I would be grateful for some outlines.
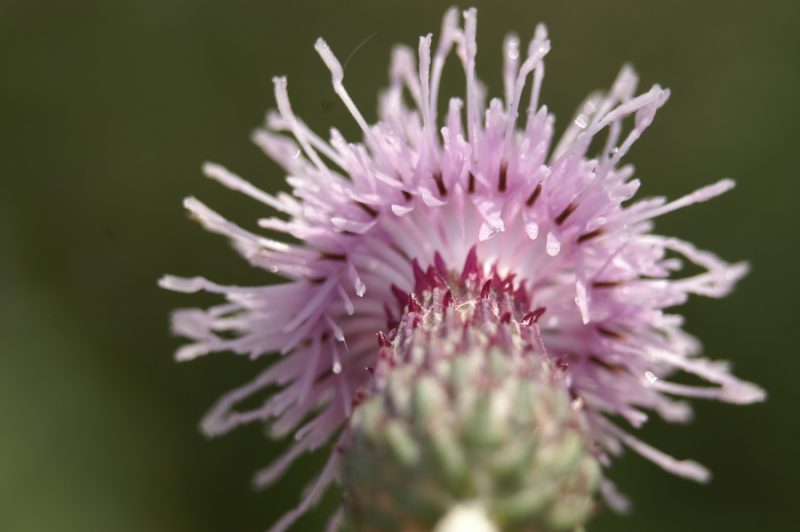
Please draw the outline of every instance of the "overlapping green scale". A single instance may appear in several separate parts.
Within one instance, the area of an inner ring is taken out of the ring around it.
[[[422,333],[415,335],[410,354],[391,369],[375,392],[357,408],[352,419],[352,440],[343,457],[342,476],[348,526],[355,531],[413,531],[434,530],[448,512],[462,505],[481,508],[500,531],[578,531],[592,512],[600,467],[587,446],[582,412],[573,408],[566,388],[555,376],[548,360],[534,353],[494,346],[487,335],[477,334],[485,341],[447,342]],[[438,347],[451,352],[425,352]]]

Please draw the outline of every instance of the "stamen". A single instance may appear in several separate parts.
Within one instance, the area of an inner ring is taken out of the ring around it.
[[[328,174],[329,170],[310,144],[293,113],[289,102],[286,77],[274,77],[273,80],[275,96],[279,111],[306,154],[320,172]]]
[[[594,230],[583,234],[578,237],[577,242],[579,244],[600,236],[605,232],[602,228],[598,228]]]
[[[507,185],[507,162],[502,162],[499,169],[498,186],[498,191],[502,193],[506,191]]]
[[[511,99],[508,103],[508,114],[505,138],[506,150],[509,148],[509,141],[514,130],[518,114],[518,110],[523,91],[529,74],[541,64],[542,59],[550,51],[550,42],[546,40],[539,43],[534,37],[528,51],[528,56],[522,65],[517,76],[513,94]]]
[[[529,106],[529,112],[536,112],[538,109],[538,105],[541,87],[545,69],[544,61],[542,59],[538,64],[534,71],[534,76],[532,84],[530,101]],[[547,39],[548,35],[546,25],[539,23],[536,27],[532,41],[528,51],[528,55],[532,55],[532,51],[540,48]]]
[[[480,127],[479,122],[480,118],[478,97],[477,90],[477,83],[475,75],[475,60],[477,52],[476,34],[477,20],[477,11],[474,7],[464,11],[465,26],[464,30],[463,55],[462,59],[466,73],[467,111],[468,133],[469,142],[475,145],[478,141]]]
[[[592,281],[592,287],[594,288],[601,289],[614,288],[619,286],[623,284],[623,281]]]
[[[447,196],[448,192],[443,180],[443,177],[440,171],[433,174],[433,178],[437,186],[440,195],[443,197]]]
[[[736,184],[732,179],[726,178],[717,182],[699,189],[678,199],[657,208],[646,211],[635,217],[628,223],[631,224],[647,219],[652,219],[689,205],[704,202],[714,198],[734,188]]]
[[[588,357],[589,361],[613,373],[621,373],[626,371],[627,369],[625,366],[617,364],[613,364],[606,361],[596,356],[592,355]]]
[[[430,148],[433,148],[436,141],[436,126],[432,121],[430,90],[431,45],[432,41],[432,34],[429,34],[419,39],[419,75],[421,91],[420,104],[420,109],[423,120],[423,128]]]
[[[514,93],[514,83],[518,71],[520,54],[519,51],[519,38],[514,34],[510,34],[505,37],[503,48],[503,77],[505,97],[506,104],[510,106],[511,101]]]
[[[328,252],[324,251],[320,253],[320,259],[324,260],[339,261],[347,261],[347,254],[340,253]]]
[[[624,341],[627,337],[623,333],[611,330],[601,326],[596,327],[596,329],[600,334],[609,338],[620,341]]]
[[[577,203],[571,202],[558,216],[555,220],[556,225],[562,225],[571,214],[575,211],[577,207]]]
[[[542,186],[541,183],[536,185],[535,189],[533,191],[526,201],[526,207],[533,207],[540,194],[542,190]]]
[[[432,64],[430,101],[431,123],[436,124],[439,89],[443,67],[446,59],[449,54],[453,44],[458,37],[458,9],[452,7],[446,11],[442,24],[441,34]]]
[[[381,143],[377,139],[347,91],[343,84],[344,73],[340,63],[330,49],[327,43],[322,38],[318,38],[315,44],[315,48],[325,64],[331,72],[334,90],[340,98],[356,121],[367,139],[369,139],[371,144],[385,160],[389,160],[385,153]]]
[[[353,200],[353,203],[360,208],[370,215],[372,218],[376,218],[379,214],[377,210],[363,202],[355,200]]]
[[[218,164],[208,162],[203,164],[203,173],[208,177],[222,184],[232,190],[240,192],[277,210],[288,214],[292,214],[286,206],[286,205],[273,196],[265,192]]]
[[[609,422],[603,419],[601,423],[605,428],[629,447],[638,453],[671,473],[703,483],[708,482],[711,477],[710,472],[700,464],[691,460],[678,460],[660,451],[625,432]]]

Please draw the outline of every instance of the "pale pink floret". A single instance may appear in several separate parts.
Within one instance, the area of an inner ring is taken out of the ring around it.
[[[174,332],[192,341],[177,352],[179,361],[225,350],[255,358],[280,353],[258,377],[221,398],[202,423],[205,433],[215,436],[252,421],[267,423],[274,438],[295,434],[288,452],[256,476],[256,485],[273,483],[300,454],[322,447],[339,436],[352,409],[355,391],[367,381],[377,352],[375,334],[387,328],[387,313],[400,314],[391,286],[407,292],[413,288],[412,258],[427,268],[437,251],[448,266],[457,271],[474,245],[482,267],[524,281],[533,305],[548,309],[539,322],[548,355],[566,369],[572,393],[583,402],[595,441],[612,455],[628,446],[671,472],[700,481],[710,478],[707,470],[695,462],[675,460],[631,436],[606,416],[618,416],[636,428],[646,421],[648,409],[671,421],[684,421],[692,414],[688,405],[671,397],[696,397],[743,403],[762,400],[764,391],[731,375],[726,364],[697,357],[700,343],[682,330],[683,319],[664,310],[684,302],[690,294],[723,297],[747,270],[745,263],[731,265],[683,240],[652,234],[653,219],[672,210],[711,199],[734,186],[727,178],[670,203],[659,197],[628,203],[639,187],[631,166],[619,163],[670,95],[658,85],[635,97],[637,76],[625,66],[608,92],[591,94],[554,147],[552,115],[538,101],[549,42],[544,26],[538,26],[525,56],[513,35],[504,44],[504,98],[489,100],[475,75],[476,11],[466,10],[462,29],[455,10],[448,11],[435,49],[430,35],[420,38],[418,56],[404,46],[394,50],[389,87],[380,97],[378,124],[368,125],[343,86],[344,69],[321,38],[315,47],[332,74],[334,88],[363,131],[363,143],[349,143],[333,128],[327,142],[292,114],[285,78],[274,78],[277,109],[253,140],[286,170],[292,193],[267,194],[217,164],[205,164],[204,174],[267,205],[279,215],[259,220],[259,226],[295,237],[301,244],[281,243],[238,227],[191,197],[183,204],[209,230],[228,236],[249,263],[287,278],[284,284],[255,287],[222,286],[202,278],[163,277],[160,285],[181,292],[206,291],[224,296],[226,303],[211,308],[178,310],[173,317]],[[454,50],[466,73],[466,100],[451,98],[446,116],[437,117],[438,90],[446,57]],[[274,527],[284,530],[316,500],[323,489],[336,477],[336,452],[299,506]],[[280,388],[257,409],[236,411],[238,402],[276,384]],[[688,386],[665,380],[678,370],[704,378],[711,387]],[[620,508],[625,502],[608,482],[602,490],[611,504]],[[677,276],[684,259],[702,268],[702,274]],[[600,133],[607,135],[598,154],[588,154],[591,141]]]

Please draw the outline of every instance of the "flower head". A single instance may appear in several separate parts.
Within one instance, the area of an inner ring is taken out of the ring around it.
[[[657,85],[636,96],[637,76],[626,65],[608,92],[591,94],[557,142],[553,132],[554,118],[538,100],[550,43],[544,26],[538,25],[524,54],[516,37],[509,36],[504,43],[504,97],[489,100],[475,73],[477,11],[467,10],[460,26],[458,12],[448,10],[435,46],[431,34],[420,38],[417,58],[409,48],[397,47],[392,56],[389,87],[380,97],[378,123],[369,125],[344,87],[344,69],[322,38],[314,46],[332,75],[333,88],[362,130],[363,142],[349,142],[333,128],[328,141],[309,129],[291,110],[285,78],[274,78],[277,109],[252,139],[287,172],[291,193],[268,194],[217,164],[205,164],[204,174],[263,203],[279,215],[258,220],[259,227],[286,234],[298,243],[279,242],[237,226],[192,197],[183,204],[208,230],[228,236],[251,265],[285,277],[283,284],[251,287],[223,285],[201,278],[163,277],[161,286],[183,292],[207,291],[222,296],[226,302],[210,308],[178,310],[173,317],[173,330],[191,341],[176,353],[180,361],[223,350],[269,362],[255,379],[221,398],[202,422],[205,433],[217,436],[245,423],[266,422],[272,437],[295,436],[287,452],[255,477],[258,485],[270,484],[299,456],[334,441],[337,449],[352,444],[351,416],[367,396],[383,393],[384,373],[410,360],[414,334],[403,332],[404,323],[440,327],[454,302],[466,303],[475,315],[461,316],[463,328],[497,332],[471,344],[504,345],[517,356],[534,353],[548,368],[543,372],[567,394],[580,415],[587,446],[603,465],[625,445],[675,474],[705,482],[710,474],[696,462],[677,460],[636,439],[620,425],[642,426],[651,411],[670,421],[685,421],[692,413],[681,397],[701,397],[743,404],[764,398],[762,389],[732,377],[726,364],[698,358],[699,343],[682,329],[683,317],[666,311],[694,294],[723,297],[748,270],[745,264],[729,264],[681,239],[653,234],[653,219],[676,209],[713,198],[734,186],[728,178],[670,202],[661,197],[632,200],[639,186],[631,166],[620,163],[670,94]],[[439,88],[446,59],[454,51],[466,74],[465,98],[450,98],[444,116],[439,116]],[[340,472],[340,452],[335,451],[299,506],[275,526],[282,530],[307,509]],[[691,386],[667,380],[677,372],[691,373],[709,382],[709,386]],[[240,401],[278,387],[259,408],[239,410]],[[600,490],[612,507],[624,504],[607,479],[600,480]],[[492,312],[481,314],[475,305],[492,294]],[[680,275],[684,260],[697,265],[702,273]],[[390,365],[379,353],[406,353]]]

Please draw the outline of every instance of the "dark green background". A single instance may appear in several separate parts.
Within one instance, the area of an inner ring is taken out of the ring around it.
[[[375,92],[384,84],[391,43],[416,44],[417,35],[438,29],[445,2],[139,0],[135,2],[2,0],[0,4],[0,346],[0,531],[261,531],[293,503],[310,470],[319,466],[319,456],[302,463],[278,486],[260,494],[249,489],[250,472],[266,464],[281,446],[264,441],[256,426],[209,443],[196,430],[197,421],[216,396],[256,372],[256,366],[223,354],[180,366],[170,356],[178,342],[168,336],[167,315],[172,307],[205,304],[207,299],[161,292],[154,282],[162,273],[203,274],[223,282],[260,283],[271,279],[246,267],[221,238],[206,234],[183,215],[179,200],[191,193],[245,225],[264,212],[255,204],[202,178],[198,169],[205,159],[223,163],[268,189],[285,188],[281,173],[247,139],[273,101],[270,76],[286,73],[295,110],[321,133],[332,124],[353,135],[356,130],[329,87],[329,76],[311,45],[322,34],[342,59],[374,32],[374,37],[350,58],[347,85],[369,118],[374,118]],[[678,195],[725,176],[736,177],[740,187],[716,201],[659,219],[658,230],[686,237],[732,260],[750,259],[754,271],[726,301],[695,300],[685,308],[689,329],[703,338],[709,356],[734,360],[738,374],[767,387],[769,402],[751,407],[698,403],[696,422],[686,427],[653,422],[643,436],[669,452],[698,459],[712,468],[716,479],[707,487],[676,479],[630,453],[616,464],[610,474],[637,504],[628,519],[604,512],[593,524],[591,531],[790,530],[797,521],[798,419],[797,208],[799,3],[788,1],[523,1],[479,2],[479,74],[499,94],[501,36],[510,29],[527,37],[537,21],[547,22],[553,41],[543,95],[564,126],[580,99],[592,89],[608,86],[623,61],[631,61],[641,71],[643,87],[657,81],[673,89],[673,97],[627,160],[635,162],[646,193]],[[337,499],[332,497],[297,530],[316,530]]]

